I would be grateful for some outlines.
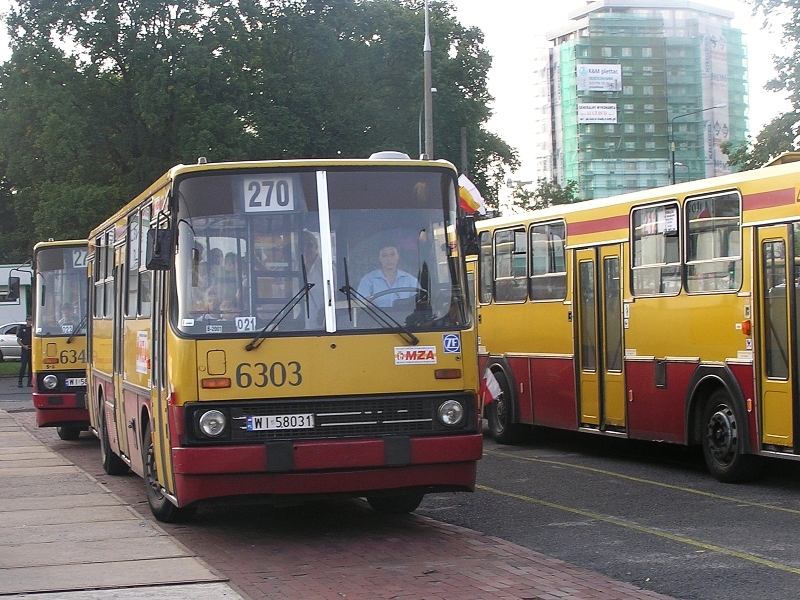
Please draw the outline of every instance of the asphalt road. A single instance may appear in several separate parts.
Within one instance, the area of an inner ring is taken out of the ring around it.
[[[707,473],[700,451],[667,445],[634,442],[581,434],[538,430],[521,446],[500,446],[486,439],[484,457],[479,466],[478,489],[474,495],[427,497],[418,513],[489,534],[606,575],[675,597],[688,599],[781,600],[800,597],[800,462],[768,461],[765,475],[757,482],[735,485],[718,483]]]

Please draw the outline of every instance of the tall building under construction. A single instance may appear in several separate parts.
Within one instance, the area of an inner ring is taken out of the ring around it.
[[[744,143],[747,125],[747,63],[742,31],[731,26],[733,12],[686,0],[597,0],[569,14],[570,22],[547,36],[552,45],[540,58],[537,106],[537,172],[563,184],[570,180],[578,181],[581,199],[601,198],[627,192],[728,173],[730,169],[720,146],[726,142]]]

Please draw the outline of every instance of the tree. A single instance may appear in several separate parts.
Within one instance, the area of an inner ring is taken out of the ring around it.
[[[211,161],[250,159],[364,157],[377,150],[394,149],[417,155],[419,111],[423,94],[422,56],[423,0],[126,0],[22,0],[7,16],[14,55],[0,70],[0,169],[2,211],[11,211],[19,221],[35,225],[26,238],[0,237],[0,258],[24,250],[41,238],[85,237],[94,224],[130,199],[172,165],[205,156]],[[519,166],[515,151],[484,127],[490,115],[487,76],[491,63],[480,30],[459,25],[447,0],[431,1],[433,56],[435,155],[459,164],[461,127],[467,127],[470,146],[469,173],[491,205],[505,167]]]
[[[771,120],[757,136],[755,140],[749,137],[745,144],[735,148],[729,143],[723,146],[722,151],[729,156],[729,164],[741,170],[748,170],[758,168],[782,152],[800,149],[798,141],[798,129],[800,122],[800,66],[800,0],[747,0],[752,7],[754,16],[761,14],[765,20],[765,26],[772,20],[781,24],[782,36],[787,53],[782,56],[774,56],[773,59],[777,74],[776,78],[768,82],[766,88],[770,90],[786,92],[794,109]]]
[[[570,204],[578,201],[578,183],[574,180],[567,180],[565,187],[554,181],[549,181],[544,178],[538,178],[536,190],[529,191],[520,184],[516,186],[512,192],[513,205],[523,211],[536,210],[556,205]]]

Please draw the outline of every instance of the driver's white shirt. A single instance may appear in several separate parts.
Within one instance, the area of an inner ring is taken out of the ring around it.
[[[357,289],[358,293],[369,298],[374,295],[391,289],[412,288],[416,290],[419,286],[417,279],[408,273],[399,269],[396,272],[395,282],[391,285],[379,268],[366,274],[362,279]],[[416,292],[407,290],[401,292],[389,293],[374,299],[373,303],[378,306],[383,307],[391,307],[395,300],[414,296]]]

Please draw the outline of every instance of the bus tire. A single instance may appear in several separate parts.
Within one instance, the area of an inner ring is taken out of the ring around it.
[[[493,373],[502,391],[500,395],[488,405],[486,411],[488,426],[493,438],[500,444],[511,445],[518,443],[521,437],[521,426],[514,422],[514,404],[508,381],[503,371],[499,370]]]
[[[167,523],[173,523],[183,521],[192,517],[197,511],[193,508],[180,508],[174,504],[162,493],[158,478],[157,466],[155,458],[154,443],[152,437],[152,426],[149,420],[145,429],[142,447],[142,454],[147,500],[152,513],[157,520]]]
[[[81,432],[83,428],[79,426],[60,426],[56,428],[57,434],[61,440],[70,441],[77,440],[80,436]]]
[[[424,494],[420,492],[411,492],[402,494],[383,496],[371,496],[367,497],[367,501],[373,510],[380,513],[400,515],[411,513],[418,508],[422,501]]]
[[[98,416],[100,430],[99,434],[102,465],[106,474],[114,476],[127,474],[128,470],[128,466],[111,448],[107,430],[106,417],[104,409],[104,402],[101,395],[99,403],[100,405]]]
[[[704,457],[710,473],[718,480],[725,483],[735,483],[750,480],[758,476],[762,466],[759,456],[744,453],[746,431],[745,420],[728,394],[724,389],[718,388],[710,396],[703,414],[703,432],[702,441]]]

